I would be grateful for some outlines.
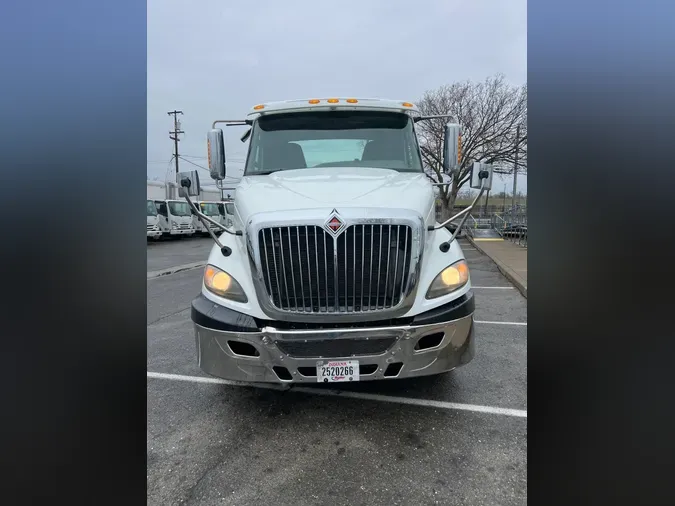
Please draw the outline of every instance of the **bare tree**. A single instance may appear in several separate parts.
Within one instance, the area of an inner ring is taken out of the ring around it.
[[[454,122],[460,123],[462,130],[460,168],[452,178],[452,185],[440,186],[438,195],[442,206],[443,220],[449,216],[459,191],[469,179],[474,160],[493,164],[495,173],[513,173],[516,149],[518,149],[518,173],[525,173],[527,168],[527,85],[516,87],[506,83],[503,76],[499,74],[480,83],[459,82],[426,92],[418,104],[423,115],[451,114]],[[442,166],[444,129],[447,119],[430,119],[418,123],[417,127],[426,174],[435,183],[449,182],[450,175],[444,173]],[[517,126],[520,126],[520,135],[516,138]]]

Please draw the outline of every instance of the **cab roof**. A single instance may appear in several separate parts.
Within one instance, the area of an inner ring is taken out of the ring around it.
[[[262,103],[253,107],[248,114],[249,119],[269,114],[293,112],[325,111],[340,110],[372,110],[405,113],[413,113],[420,114],[419,109],[412,103],[400,100],[394,100],[371,98],[358,98],[334,97],[336,98],[302,99]]]

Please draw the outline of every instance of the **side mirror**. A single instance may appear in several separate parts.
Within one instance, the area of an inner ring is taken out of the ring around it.
[[[452,174],[459,169],[461,158],[461,128],[459,124],[453,123],[449,123],[445,125],[443,157],[443,169],[445,173]]]
[[[201,191],[198,172],[196,171],[191,171],[189,172],[180,172],[176,175],[177,183],[179,186],[179,196],[184,198],[187,192],[187,196],[199,196]]]
[[[470,187],[474,189],[481,189],[481,179],[485,179],[484,190],[487,191],[491,189],[493,170],[492,165],[480,162],[474,162],[473,164],[471,176]]]
[[[224,180],[226,173],[226,168],[224,142],[223,129],[211,129],[207,135],[207,140],[208,162],[211,178],[215,180]]]

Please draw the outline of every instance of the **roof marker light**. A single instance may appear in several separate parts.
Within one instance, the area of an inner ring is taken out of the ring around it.
[[[255,110],[260,110],[264,108],[265,106],[261,104],[259,105],[257,105],[252,108]]]
[[[407,102],[403,102],[402,105],[404,107],[414,107],[412,103]]]
[[[330,103],[338,103],[339,101],[339,100],[335,98],[330,98],[332,99],[327,99],[327,102]]]
[[[321,101],[318,99],[312,99],[308,101],[310,104],[317,104]]]
[[[349,98],[351,99],[346,99],[346,102],[349,103],[358,103],[358,100],[353,98]]]

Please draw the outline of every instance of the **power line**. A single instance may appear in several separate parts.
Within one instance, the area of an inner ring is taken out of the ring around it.
[[[181,155],[181,157],[194,159],[201,160],[205,160],[208,158],[203,156],[187,155]],[[234,157],[232,158],[228,158],[227,161],[230,162],[234,162],[241,163],[245,162],[245,158],[242,158]]]

